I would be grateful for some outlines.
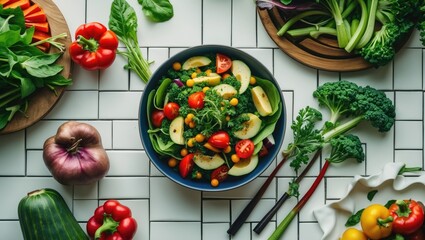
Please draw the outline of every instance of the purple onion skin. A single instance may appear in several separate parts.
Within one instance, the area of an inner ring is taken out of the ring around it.
[[[102,145],[100,134],[94,127],[88,124],[70,121],[61,125],[58,129],[56,135],[49,138],[45,141],[43,149],[43,158],[46,165],[54,178],[60,183],[65,185],[82,184],[90,184],[99,180],[106,175],[110,167],[108,155]]]

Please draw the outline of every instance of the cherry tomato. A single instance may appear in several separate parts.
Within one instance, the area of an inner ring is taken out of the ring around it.
[[[229,145],[230,141],[230,137],[228,133],[224,131],[217,131],[210,136],[208,140],[208,144],[209,142],[213,147],[220,148],[224,149],[225,148]]]
[[[236,154],[241,158],[248,158],[253,154],[254,150],[255,147],[253,142],[249,139],[245,139],[241,140],[236,143],[235,150]]]
[[[170,120],[172,120],[178,116],[179,115],[179,111],[180,107],[177,103],[173,102],[168,102],[164,107],[164,113],[166,118]]]
[[[152,124],[156,127],[161,127],[163,119],[165,118],[165,115],[163,111],[159,110],[154,110],[151,115]]]
[[[187,177],[192,170],[194,165],[194,160],[193,162],[194,154],[192,153],[187,155],[180,161],[179,166],[179,170],[180,174],[183,178]]]
[[[205,93],[201,91],[202,92],[196,92],[189,95],[188,99],[188,103],[189,107],[196,109],[202,109],[204,106],[204,101]]]
[[[217,52],[216,59],[216,72],[219,74],[223,73],[229,70],[232,65],[232,62],[230,58],[225,55],[218,53]]]
[[[224,181],[227,178],[229,169],[227,165],[223,165],[213,170],[213,172],[211,174],[211,180],[216,179],[220,182]]]

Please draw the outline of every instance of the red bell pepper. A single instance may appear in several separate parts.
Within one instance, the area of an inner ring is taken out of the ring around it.
[[[424,222],[424,211],[420,205],[416,201],[412,200],[398,200],[389,207],[390,214],[393,218],[393,230],[395,233],[404,234],[402,235],[414,233],[416,231],[421,227]]]
[[[87,232],[91,239],[110,240],[131,240],[134,236],[137,229],[137,222],[132,216],[131,210],[126,206],[122,204],[115,200],[107,200],[103,205],[98,207],[95,211],[93,216],[89,220],[87,223]]]
[[[96,22],[91,22],[80,26],[76,31],[75,36],[75,41],[70,45],[69,50],[72,60],[87,70],[91,70],[104,69],[110,66],[114,62],[119,41],[117,37],[113,31],[107,29],[103,24]]]

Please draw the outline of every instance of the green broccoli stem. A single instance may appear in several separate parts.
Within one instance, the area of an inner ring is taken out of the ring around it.
[[[364,118],[363,116],[358,116],[344,123],[329,131],[324,134],[323,133],[323,138],[324,142],[329,142],[329,140],[338,136],[350,130],[359,124]]]
[[[361,8],[361,17],[357,27],[355,31],[349,41],[345,47],[345,50],[350,53],[357,46],[361,39],[367,28],[368,20],[367,21],[368,16],[368,12],[367,7],[364,1],[365,0],[357,0]]]
[[[337,32],[336,29],[327,27],[321,27],[317,30],[315,30],[310,32],[310,36],[316,39],[321,35],[324,34],[332,35],[333,36],[337,36]]]
[[[290,19],[281,27],[277,33],[278,36],[282,36],[296,23],[300,20],[307,17],[315,15],[328,15],[328,13],[322,11],[316,10],[312,10],[310,11],[306,11],[301,13]]]
[[[290,30],[287,31],[288,34],[293,37],[298,37],[305,36],[309,35],[315,38],[322,34],[327,34],[331,35],[336,36],[336,31],[334,28],[328,27],[319,27],[311,26],[313,27],[308,27]]]
[[[370,2],[369,15],[367,21],[367,25],[363,35],[360,40],[355,47],[357,49],[359,49],[363,47],[369,42],[373,35],[375,30],[375,22],[377,9],[378,3],[379,0],[368,0],[372,2]]]
[[[321,181],[324,177],[326,172],[330,165],[330,161],[325,161],[325,163],[322,168],[319,174],[308,191],[292,210],[287,215],[278,226],[276,229],[268,239],[269,240],[278,240],[285,231],[290,224],[294,218],[308,201],[311,197],[319,185]]]
[[[334,19],[337,33],[337,37],[338,45],[340,48],[344,48],[347,44],[349,40],[349,31],[348,31],[344,22],[344,18],[342,16],[341,10],[339,5],[336,0],[327,0],[325,5],[329,8],[332,15]]]

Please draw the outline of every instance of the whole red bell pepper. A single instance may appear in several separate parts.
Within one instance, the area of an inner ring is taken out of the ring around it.
[[[390,214],[393,218],[393,231],[402,235],[414,233],[416,231],[420,228],[424,222],[424,211],[420,205],[416,201],[412,200],[398,200],[389,207]]]
[[[89,236],[93,239],[108,240],[131,240],[134,236],[137,229],[137,222],[132,216],[131,210],[126,206],[122,204],[115,200],[107,200],[103,205],[98,207],[94,212],[94,214],[87,223],[87,232]]]
[[[110,66],[114,62],[119,41],[117,37],[113,31],[107,29],[103,24],[96,22],[92,22],[90,23],[84,24],[78,27],[75,34],[75,41],[70,45],[69,50],[71,58],[74,62],[80,65],[87,70],[91,70],[104,69]]]

